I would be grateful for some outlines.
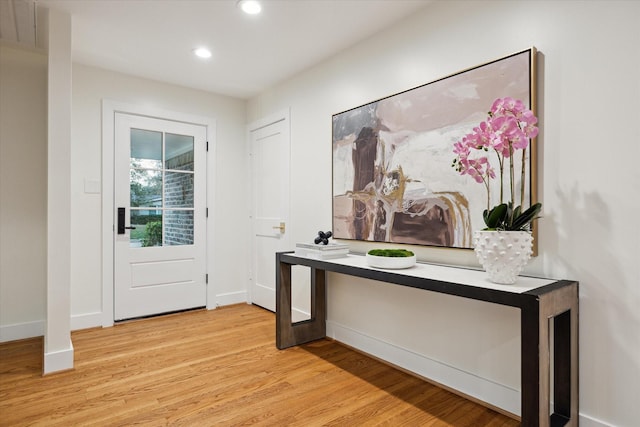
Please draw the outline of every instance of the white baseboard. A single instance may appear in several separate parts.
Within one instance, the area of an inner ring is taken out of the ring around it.
[[[45,351],[44,358],[43,374],[46,374],[73,369],[74,365],[74,350],[70,339],[68,349],[50,352]]]
[[[18,340],[42,336],[44,335],[44,327],[45,323],[43,319],[40,321],[34,321],[0,326],[0,342],[5,342]]]
[[[103,314],[102,312],[96,312],[92,313],[88,313],[76,315],[72,315],[70,321],[71,331],[93,328],[102,326]]]
[[[302,321],[310,319],[311,317],[310,313],[307,312],[296,308],[292,306],[292,321],[293,323]]]
[[[248,301],[248,296],[246,291],[236,291],[238,292],[233,292],[221,294],[216,295],[216,306],[223,306],[249,302]]]
[[[442,385],[458,391],[465,395],[519,416],[520,412],[520,391],[464,371],[412,351],[364,334],[331,321],[327,321],[327,336],[359,350]]]
[[[616,427],[612,424],[610,424],[603,421],[584,414],[580,414],[579,419],[579,425],[582,427]]]

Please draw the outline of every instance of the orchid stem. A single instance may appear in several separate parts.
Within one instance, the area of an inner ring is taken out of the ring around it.
[[[520,206],[524,206],[524,202],[525,182],[525,171],[526,163],[525,159],[526,155],[526,148],[524,148],[522,152],[521,169],[521,177],[520,200],[521,198]]]

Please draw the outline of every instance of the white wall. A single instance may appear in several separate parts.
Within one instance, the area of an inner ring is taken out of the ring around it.
[[[31,336],[43,335],[44,328],[46,285],[47,199],[47,57],[44,53],[0,45],[0,342]]]
[[[101,151],[101,102],[104,98],[122,103],[139,105],[156,109],[214,118],[216,122],[217,136],[216,140],[215,189],[216,200],[207,204],[214,215],[216,237],[215,246],[209,256],[215,256],[216,271],[209,271],[209,281],[221,303],[246,301],[247,262],[230,254],[247,252],[247,243],[244,237],[244,216],[247,212],[246,181],[247,160],[245,144],[245,101],[143,79],[78,64],[73,65],[73,115],[71,189],[72,202],[71,259],[72,264],[71,283],[73,328],[100,325],[102,285],[101,260],[101,195],[85,191],[84,181],[100,181],[102,164]]]
[[[248,122],[286,107],[291,107],[292,163],[292,241],[305,241],[331,224],[331,115],[535,45],[539,51],[539,112],[542,130],[539,139],[539,198],[543,203],[544,218],[539,222],[539,257],[529,264],[526,273],[580,280],[580,408],[582,425],[635,426],[640,418],[640,408],[636,403],[640,378],[640,248],[640,229],[636,226],[640,195],[640,172],[635,163],[640,154],[640,109],[636,100],[640,99],[640,2],[624,1],[547,2],[543,1],[444,1],[432,3],[420,13],[249,101]],[[465,386],[480,388],[480,397],[510,410],[515,395],[519,400],[519,315],[517,310],[332,274],[329,289],[329,330],[345,342],[370,351],[388,352],[390,359],[414,370],[443,368],[445,381],[456,382],[459,373]],[[468,265],[478,265],[470,251],[415,248],[422,260]],[[307,294],[299,287],[296,305],[304,307]],[[352,245],[361,251],[372,245]],[[481,379],[480,384],[471,384],[473,376]]]

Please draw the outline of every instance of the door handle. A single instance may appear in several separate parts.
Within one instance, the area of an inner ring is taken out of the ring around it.
[[[280,233],[284,234],[285,232],[285,222],[280,222],[280,224],[281,225],[272,227],[274,229],[279,229],[280,231]]]
[[[118,207],[117,222],[117,234],[125,234],[125,229],[129,229],[132,230],[137,228],[133,226],[125,226],[125,208],[123,207]]]

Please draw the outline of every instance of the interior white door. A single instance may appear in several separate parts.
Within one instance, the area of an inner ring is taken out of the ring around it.
[[[288,117],[280,118],[276,121],[254,129],[250,131],[250,147],[252,171],[252,193],[253,203],[252,216],[253,220],[252,249],[253,266],[251,277],[251,297],[252,303],[275,312],[275,252],[290,250],[287,227],[289,215],[289,193],[290,155],[289,122]]]
[[[114,182],[115,186],[114,239],[114,320],[120,320],[206,306],[206,127],[198,125],[121,113],[115,113],[115,159]]]

